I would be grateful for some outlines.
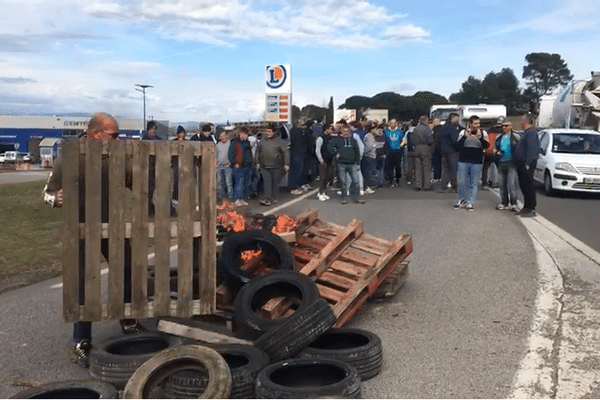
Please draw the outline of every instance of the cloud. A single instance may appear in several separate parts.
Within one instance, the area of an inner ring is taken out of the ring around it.
[[[150,25],[164,37],[200,42],[215,45],[232,46],[241,41],[259,40],[294,45],[314,45],[349,48],[381,47],[407,42],[424,42],[430,33],[423,28],[407,23],[398,25],[399,20],[407,18],[406,14],[393,13],[383,6],[377,6],[366,0],[305,0],[300,2],[292,0],[247,0],[222,0],[218,2],[203,0],[172,0],[153,2],[135,0],[124,2],[97,2],[84,7],[84,11],[93,17],[133,21]]]
[[[10,84],[19,84],[32,83],[36,83],[37,81],[36,80],[31,78],[15,77],[0,77],[0,81],[1,83]]]

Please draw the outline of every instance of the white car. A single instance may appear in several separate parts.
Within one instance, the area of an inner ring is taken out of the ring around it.
[[[572,129],[547,129],[539,132],[540,152],[534,177],[536,181],[543,183],[545,194],[550,195],[559,190],[570,191],[600,193],[600,132],[590,130]]]
[[[5,153],[1,153],[3,154],[0,154],[0,163],[5,163],[6,159]]]

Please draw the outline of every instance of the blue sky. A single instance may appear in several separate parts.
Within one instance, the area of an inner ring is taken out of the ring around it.
[[[577,78],[586,78],[592,70],[600,70],[600,7],[597,0],[460,0],[405,2],[386,0],[219,0],[177,0],[163,1],[141,0],[0,0],[0,114],[96,112],[105,111],[124,117],[142,117],[142,94],[134,89],[136,83],[153,85],[146,94],[147,116],[173,121],[241,121],[262,119],[265,111],[265,87],[264,69],[267,64],[292,64],[293,103],[300,107],[310,104],[325,106],[333,95],[336,106],[352,95],[370,96],[387,90],[409,96],[424,89],[449,97],[471,75],[481,79],[489,72],[509,67],[521,78],[525,55],[532,52],[559,53]]]

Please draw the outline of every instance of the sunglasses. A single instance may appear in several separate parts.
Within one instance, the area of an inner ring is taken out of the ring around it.
[[[502,127],[509,127],[512,125],[508,124],[502,124]]]

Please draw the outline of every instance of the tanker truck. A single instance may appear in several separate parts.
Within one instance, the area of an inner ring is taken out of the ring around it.
[[[600,131],[600,72],[591,71],[591,76],[586,79],[580,80],[574,80],[569,84],[558,94],[554,96],[542,96],[540,102],[538,123],[538,127],[588,129]]]

